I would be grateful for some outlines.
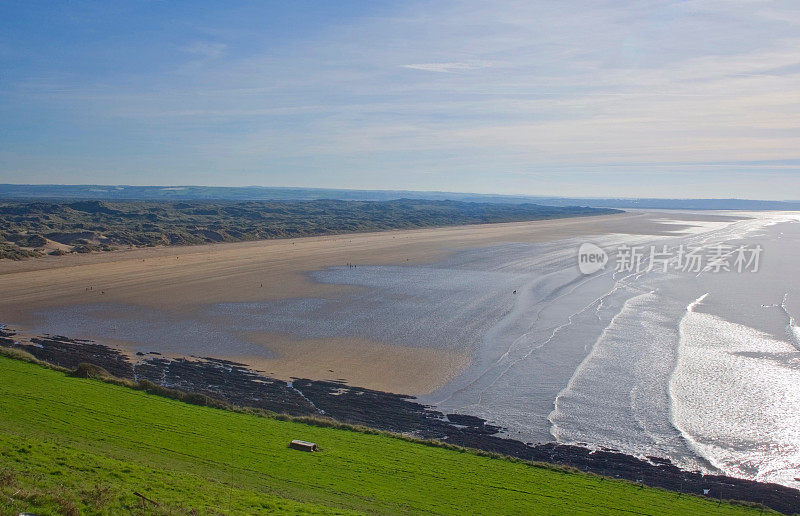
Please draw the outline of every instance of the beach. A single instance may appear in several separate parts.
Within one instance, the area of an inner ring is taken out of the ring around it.
[[[353,286],[328,284],[313,280],[308,273],[335,266],[414,265],[433,263],[462,250],[506,242],[539,242],[612,232],[633,233],[665,231],[657,221],[660,216],[635,213],[615,215],[428,229],[349,234],[291,239],[181,247],[149,248],[42,258],[23,261],[0,261],[0,320],[24,328],[44,330],[36,316],[55,308],[102,306],[118,315],[130,308],[155,311],[166,326],[208,306],[226,303],[255,303],[286,299],[336,299],[360,288]],[[292,339],[292,335],[254,334],[246,337],[243,352],[232,352],[230,345],[201,350],[208,355],[235,359],[283,377],[302,376],[323,379],[344,378],[365,387],[418,394],[432,391],[459,373],[471,361],[467,349],[457,346],[446,352],[429,351],[418,345],[400,346],[392,342],[372,342],[364,338],[330,339]],[[90,338],[121,345],[141,346],[100,328],[83,328],[75,337]],[[163,329],[139,326],[138,333],[152,333],[150,348],[170,348],[170,344],[157,336]],[[298,348],[313,349],[298,359]],[[287,351],[286,340],[298,343]],[[108,321],[115,315],[106,313]]]

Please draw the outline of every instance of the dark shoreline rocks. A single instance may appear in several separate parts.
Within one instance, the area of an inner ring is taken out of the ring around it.
[[[46,335],[31,339],[29,343],[15,341],[15,331],[0,326],[0,346],[22,349],[42,361],[72,369],[83,363],[90,363],[103,368],[116,377],[137,381],[146,380],[160,386],[203,395],[237,406],[257,408],[297,416],[322,415],[338,421],[505,455],[521,459],[572,467],[583,471],[689,494],[757,503],[787,514],[800,513],[800,491],[781,485],[681,470],[667,458],[651,457],[642,459],[612,450],[594,450],[581,446],[547,443],[531,445],[497,435],[502,429],[474,416],[463,414],[444,414],[414,401],[414,397],[354,387],[339,382],[298,379],[288,383],[265,376],[238,363],[210,358],[167,358],[157,352],[137,353],[136,362],[112,348],[89,341]]]

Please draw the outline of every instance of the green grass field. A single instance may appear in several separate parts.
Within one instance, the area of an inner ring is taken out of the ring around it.
[[[191,405],[95,380],[76,378],[32,364],[0,356],[0,513],[81,514],[155,513],[160,514],[246,514],[274,512],[323,514],[378,513],[503,514],[760,514],[757,510],[596,477],[415,443],[392,437],[309,425]],[[309,453],[287,449],[288,441],[296,438],[318,442],[321,452]]]

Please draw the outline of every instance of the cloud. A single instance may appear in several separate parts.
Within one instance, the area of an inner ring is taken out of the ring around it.
[[[197,41],[179,48],[184,52],[196,55],[206,59],[216,59],[225,55],[227,49],[227,45],[221,43]]]
[[[410,64],[402,65],[403,68],[418,70],[441,73],[455,73],[465,71],[491,67],[493,64],[486,62],[482,63],[466,62],[443,62],[439,63],[428,63]]]

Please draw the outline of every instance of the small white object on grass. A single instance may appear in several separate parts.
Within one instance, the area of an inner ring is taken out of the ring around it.
[[[300,440],[292,440],[288,447],[295,449],[303,451],[315,452],[318,451],[318,447],[316,443]]]

